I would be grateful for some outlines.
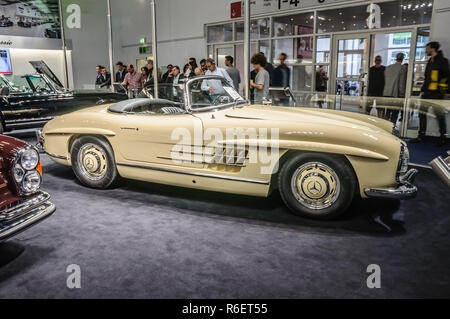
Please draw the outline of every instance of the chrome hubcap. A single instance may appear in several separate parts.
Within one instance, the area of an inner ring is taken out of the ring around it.
[[[340,194],[340,182],[337,175],[333,169],[326,165],[318,162],[311,162],[303,165],[295,171],[292,178],[291,185],[292,191],[297,200],[304,206],[310,209],[317,210],[322,210],[331,206],[336,202]]]
[[[104,177],[107,171],[108,166],[106,154],[103,149],[93,144],[86,144],[80,149],[79,154],[79,163],[82,171],[84,175],[88,178],[92,180],[98,180]]]

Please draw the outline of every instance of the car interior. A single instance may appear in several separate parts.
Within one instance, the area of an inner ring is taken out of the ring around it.
[[[109,111],[115,113],[139,114],[156,115],[170,115],[185,114],[187,113],[183,107],[183,104],[176,102],[163,99],[154,99],[154,100],[143,98],[128,100],[117,103],[109,107]]]

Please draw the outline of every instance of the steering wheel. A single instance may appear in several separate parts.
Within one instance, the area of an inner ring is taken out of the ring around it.
[[[212,103],[214,105],[218,105],[223,104],[230,103],[230,98],[227,96],[219,96],[215,98]]]

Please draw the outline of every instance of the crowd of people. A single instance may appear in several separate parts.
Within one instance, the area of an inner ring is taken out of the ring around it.
[[[398,53],[396,57],[396,62],[386,67],[382,65],[382,57],[378,55],[375,59],[375,65],[370,68],[369,75],[369,90],[368,95],[372,97],[399,98],[405,98],[408,73],[408,63],[403,63],[406,56],[402,53]],[[420,95],[423,99],[440,100],[450,96],[449,82],[450,76],[449,62],[443,55],[438,42],[429,42],[426,47],[426,53],[429,58],[425,71],[424,82],[421,88]],[[419,137],[410,142],[417,143],[422,143],[425,138],[427,130],[427,115],[430,104],[425,103],[420,107],[419,118],[420,125],[419,130]],[[437,146],[445,145],[447,132],[445,108],[435,106],[433,108],[438,120],[441,136]],[[402,111],[398,108],[386,108],[380,110],[380,116],[396,124],[398,120],[402,120]]]
[[[240,71],[234,65],[234,58],[231,56],[225,56],[225,62],[226,68],[218,67],[215,60],[210,58],[201,60],[198,65],[196,58],[189,58],[188,62],[184,65],[183,70],[177,65],[171,64],[167,65],[167,72],[163,74],[160,68],[158,68],[157,77],[158,83],[167,83],[176,85],[181,80],[187,79],[203,75],[214,75],[223,77],[229,84],[239,92],[242,84]],[[269,87],[289,87],[290,79],[290,68],[286,65],[287,55],[283,53],[279,56],[280,61],[280,65],[274,69],[272,64],[268,62],[264,53],[261,52],[254,55],[251,60],[254,69],[251,73],[250,90],[252,103],[261,103],[269,98]],[[95,84],[97,88],[110,88],[113,82],[121,84],[128,90],[140,90],[149,85],[153,85],[155,80],[154,65],[153,60],[148,60],[145,66],[138,72],[132,64],[125,65],[121,62],[116,62],[116,71],[114,79],[104,66],[99,65],[95,68],[97,74]]]
[[[279,65],[275,68],[267,59],[264,53],[260,52],[251,57],[251,62],[254,68],[250,75],[250,98],[252,103],[261,104],[270,99],[269,94],[269,87],[289,88],[291,80],[291,70],[286,63],[288,56],[282,52],[279,57]],[[201,60],[198,65],[196,58],[189,58],[182,71],[178,65],[168,64],[167,72],[163,74],[160,68],[156,74],[158,83],[168,83],[176,85],[182,80],[204,75],[214,75],[223,77],[227,82],[239,92],[242,83],[240,72],[234,65],[234,58],[226,55],[225,60],[226,68],[218,67],[215,60],[210,58]],[[370,69],[368,95],[372,97],[405,98],[408,73],[408,64],[404,63],[405,53],[397,53],[396,62],[386,67],[382,65],[382,56],[375,57],[375,64]],[[425,49],[430,59],[426,67],[424,83],[420,93],[423,99],[443,99],[449,96],[450,91],[448,85],[450,73],[448,60],[444,58],[438,42],[430,42]],[[140,90],[149,85],[154,85],[155,75],[153,61],[148,59],[146,66],[142,67],[139,73],[132,64],[124,65],[121,61],[116,64],[117,71],[113,82],[122,84],[128,90]],[[105,67],[98,65],[96,69],[97,75],[95,85],[101,88],[109,88],[112,84],[112,77]],[[323,66],[319,66],[316,70],[316,91],[326,93],[327,89],[328,75]],[[427,128],[427,117],[428,107],[423,106],[420,113],[420,125],[419,136],[414,142],[422,142],[425,136]],[[378,115],[395,123],[402,118],[399,108],[386,108]],[[446,125],[445,112],[436,111],[441,133],[441,144],[445,143],[447,130]],[[274,102],[281,104],[289,104],[289,97],[283,97]],[[319,108],[323,103],[319,101]]]

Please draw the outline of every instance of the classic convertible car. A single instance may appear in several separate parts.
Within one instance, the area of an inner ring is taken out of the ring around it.
[[[17,129],[23,129],[41,127],[48,121],[56,116],[75,111],[88,106],[117,102],[128,98],[127,94],[100,90],[81,90],[73,91],[63,89],[63,86],[57,77],[43,61],[29,62],[35,69],[37,74],[33,75],[15,76],[6,76],[0,75],[0,133]]]
[[[0,135],[0,242],[8,239],[20,232],[43,220],[53,214],[55,210],[55,205],[48,201],[50,197],[47,193],[40,191],[42,179],[42,169],[38,151],[32,146],[22,141],[2,135]]]
[[[40,139],[47,154],[58,163],[71,166],[80,182],[91,188],[107,188],[113,185],[119,177],[207,190],[267,197],[273,190],[279,190],[284,201],[294,213],[318,219],[334,219],[345,212],[356,194],[364,197],[408,199],[415,196],[417,189],[412,182],[417,171],[409,168],[409,153],[406,144],[392,134],[393,126],[390,122],[365,115],[321,109],[285,108],[260,105],[250,105],[220,77],[202,76],[183,82],[160,94],[164,99],[137,99],[86,109],[59,117],[49,122],[40,134]]]

